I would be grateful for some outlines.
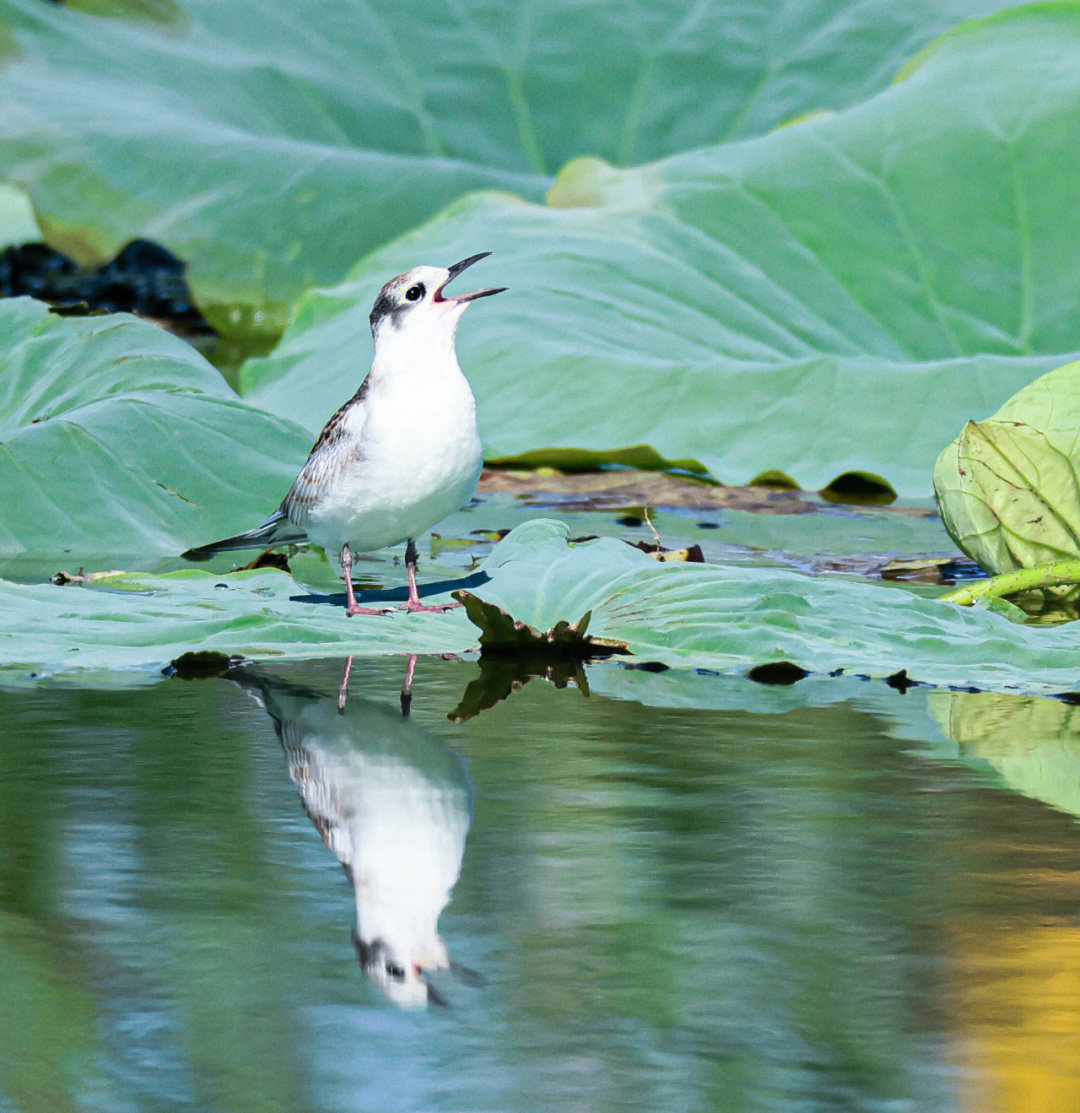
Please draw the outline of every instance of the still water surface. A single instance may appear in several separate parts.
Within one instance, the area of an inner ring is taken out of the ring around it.
[[[0,1110],[819,1110],[1051,1110],[1080,1108],[1080,830],[1070,813],[1079,782],[1080,725],[1063,702],[946,693],[837,679],[767,689],[742,679],[637,671],[609,662],[588,667],[590,696],[537,679],[462,723],[451,720],[493,699],[475,688],[477,663],[420,659],[409,718],[401,716],[402,658],[354,662],[344,714],[337,713],[342,660],[252,668],[232,679],[168,680],[129,690],[44,689],[0,691]]]

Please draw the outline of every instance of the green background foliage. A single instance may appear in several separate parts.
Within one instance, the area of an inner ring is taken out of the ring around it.
[[[183,0],[157,5],[101,2],[81,5],[94,15],[29,0],[0,2],[0,35],[15,42],[15,55],[0,72],[5,119],[0,129],[0,162],[11,180],[26,187],[52,243],[88,259],[104,259],[135,234],[159,240],[190,263],[194,292],[216,323],[233,331],[273,329],[292,300],[312,283],[335,281],[362,254],[413,227],[470,188],[507,187],[537,201],[567,160],[588,153],[625,165],[763,132],[808,111],[846,107],[881,89],[915,50],[962,19],[1004,6],[975,0],[920,1],[899,9],[888,3],[704,5],[658,0],[631,10],[612,0],[583,7],[573,0],[442,5],[434,18],[430,5],[351,0],[270,4],[256,0]]]
[[[1067,246],[1080,239],[1080,208],[1063,181],[1062,151],[1080,142],[1080,15],[1073,4],[1022,9],[963,27],[885,92],[843,113],[809,120],[758,140],[697,150],[621,172],[592,160],[566,168],[544,206],[500,195],[476,196],[359,264],[345,284],[306,295],[276,352],[243,368],[240,390],[251,401],[315,427],[366,364],[364,316],[381,279],[423,256],[448,263],[480,247],[496,252],[485,271],[512,288],[500,303],[473,309],[462,328],[460,352],[477,391],[485,443],[496,458],[552,447],[608,451],[647,442],[667,458],[694,458],[724,482],[744,482],[775,468],[807,487],[822,487],[845,471],[871,472],[910,498],[929,495],[930,458],[973,413],[984,412],[1077,349],[1074,321],[1080,264]]]

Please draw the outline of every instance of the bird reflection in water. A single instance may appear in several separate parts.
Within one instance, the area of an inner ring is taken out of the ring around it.
[[[401,697],[401,709],[347,695],[353,658],[349,658],[337,693],[320,692],[248,666],[232,670],[229,676],[251,693],[270,715],[306,812],[328,848],[342,864],[355,892],[356,918],[353,939],[363,972],[397,1005],[446,1004],[428,978],[434,971],[449,970],[466,983],[476,983],[477,976],[451,962],[436,924],[458,878],[471,816],[471,788],[464,763],[437,737],[424,731],[409,716],[415,657],[410,657]]]

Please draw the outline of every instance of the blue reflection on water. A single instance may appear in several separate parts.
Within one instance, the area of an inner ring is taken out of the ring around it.
[[[0,1021],[0,1098],[11,1108],[167,1109],[807,1109],[956,1109],[974,1076],[994,1093],[994,1057],[1041,1032],[1018,1024],[1008,987],[1043,975],[1029,963],[1048,924],[1063,932],[1080,903],[1072,862],[1079,842],[1072,818],[996,787],[985,763],[964,765],[922,690],[813,679],[776,691],[728,677],[652,674],[609,663],[588,667],[590,694],[519,679],[465,723],[450,721],[477,669],[467,662],[420,660],[409,718],[401,715],[402,660],[356,662],[343,715],[337,710],[342,661],[259,668],[238,677],[122,691],[0,692],[7,732],[0,746]],[[372,912],[356,892],[374,883],[377,901],[407,899],[455,961],[484,975],[482,987],[440,978],[448,1009],[399,1010],[363,976],[350,935]],[[1014,965],[989,962],[992,941],[1018,939]],[[1070,717],[1058,715],[1054,747],[1069,745]],[[1065,994],[1056,1006],[1080,1024],[1080,1001]],[[965,710],[964,747],[976,726]],[[469,830],[470,781],[477,795]]]

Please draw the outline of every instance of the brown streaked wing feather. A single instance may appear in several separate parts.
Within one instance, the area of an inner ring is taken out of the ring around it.
[[[345,436],[345,418],[348,411],[362,400],[367,393],[368,383],[366,378],[356,394],[341,406],[327,422],[313,446],[305,463],[282,503],[280,508],[292,522],[302,526],[306,523],[310,508],[321,496],[337,474],[358,457],[356,453],[342,450],[341,442]]]

